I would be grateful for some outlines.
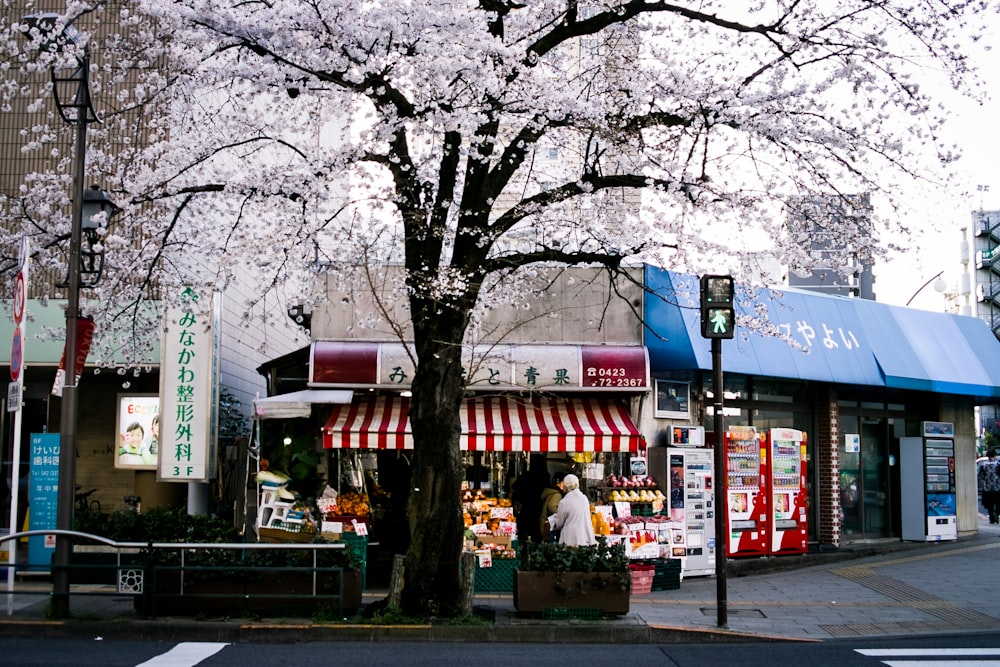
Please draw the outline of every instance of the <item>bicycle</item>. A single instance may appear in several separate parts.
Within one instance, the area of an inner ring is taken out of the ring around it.
[[[101,513],[101,503],[96,499],[91,500],[88,498],[98,490],[96,489],[92,489],[89,491],[75,493],[76,508],[79,513]]]

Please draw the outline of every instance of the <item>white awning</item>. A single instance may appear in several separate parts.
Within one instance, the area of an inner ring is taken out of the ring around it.
[[[293,418],[308,418],[311,414],[311,405],[316,404],[350,404],[353,396],[353,390],[329,390],[307,389],[300,391],[263,398],[254,399],[254,413],[257,418],[264,419]]]

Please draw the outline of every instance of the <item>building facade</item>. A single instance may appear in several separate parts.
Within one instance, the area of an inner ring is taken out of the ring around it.
[[[1000,345],[976,319],[797,291],[739,291],[741,314],[762,306],[767,314],[723,344],[725,424],[802,430],[808,434],[808,505],[810,543],[816,549],[837,548],[850,541],[901,537],[902,480],[899,475],[900,439],[917,434],[923,422],[954,423],[958,526],[962,534],[977,531],[974,408],[1000,401]],[[493,311],[477,330],[504,334],[470,339],[470,351],[504,349],[505,359],[543,361],[547,352],[574,346],[586,350],[643,350],[649,378],[619,392],[595,386],[569,388],[578,396],[610,399],[625,407],[645,449],[669,445],[671,430],[679,426],[705,427],[707,446],[715,443],[710,342],[700,337],[697,278],[646,266],[618,287],[620,296],[613,296],[603,271],[581,268],[549,269],[536,276],[542,289],[529,306]],[[262,365],[271,393],[337,388],[349,390],[352,402],[368,404],[374,397],[398,397],[407,391],[406,330],[390,326],[384,306],[379,315],[364,288],[345,291],[341,285],[329,285],[329,308],[313,312],[313,340],[309,347]],[[356,434],[343,428],[342,408],[314,404],[313,421],[304,424],[321,450],[329,451],[333,441],[349,442]],[[569,395],[549,387],[541,391],[519,383],[516,369],[504,385],[493,388],[475,384],[484,376],[473,373],[469,391],[529,396]],[[486,431],[502,440],[506,426],[498,419]],[[388,310],[405,322],[405,307],[397,299]],[[407,434],[392,427],[393,441],[405,449]],[[470,428],[464,437],[471,443],[483,433]],[[387,413],[385,420],[368,422],[401,424],[400,419]],[[594,460],[620,466],[611,456],[598,455]],[[366,447],[383,448],[375,436]],[[531,448],[513,448],[526,457]]]

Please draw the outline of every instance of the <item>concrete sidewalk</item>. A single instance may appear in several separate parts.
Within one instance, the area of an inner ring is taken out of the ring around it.
[[[834,553],[772,559],[733,560],[726,581],[726,624],[719,627],[717,580],[713,577],[686,578],[679,589],[632,597],[630,613],[616,620],[546,620],[518,617],[509,594],[477,594],[474,605],[495,619],[480,626],[325,624],[306,619],[235,619],[204,621],[176,618],[141,619],[132,608],[131,598],[115,596],[75,596],[71,601],[72,618],[63,622],[45,619],[49,582],[18,582],[15,595],[6,597],[0,624],[0,636],[58,637],[63,636],[200,641],[436,641],[593,643],[711,641],[812,641],[839,638],[967,632],[1000,630],[1000,602],[987,584],[1000,554],[1000,527],[980,521],[980,534],[945,543],[878,542],[852,545]],[[384,598],[385,591],[367,591],[365,604]],[[30,586],[42,595],[27,595]]]

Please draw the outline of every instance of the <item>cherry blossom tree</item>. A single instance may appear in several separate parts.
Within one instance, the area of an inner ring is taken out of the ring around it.
[[[107,280],[93,297],[140,305],[154,288],[198,280],[222,286],[242,268],[258,279],[260,296],[282,287],[313,294],[316,271],[352,278],[367,266],[402,263],[409,321],[397,323],[399,331],[410,331],[417,364],[410,415],[414,446],[409,517],[413,543],[407,555],[403,607],[409,613],[449,615],[459,613],[462,524],[459,408],[465,391],[461,350],[481,310],[511,295],[511,285],[541,265],[605,266],[613,279],[626,264],[644,261],[696,272],[710,265],[742,275],[755,253],[767,252],[791,267],[808,267],[813,258],[787,223],[790,210],[810,217],[851,246],[877,256],[905,237],[899,221],[916,181],[925,191],[940,185],[954,152],[936,139],[945,112],[921,84],[930,78],[945,87],[972,88],[963,53],[988,2],[958,0],[758,0],[753,2],[622,0],[419,0],[379,1],[74,0],[59,10],[90,42],[95,105],[104,122],[92,128],[87,171],[126,204],[126,214],[103,230]],[[30,174],[19,191],[5,193],[5,229],[31,233],[41,266],[59,270],[69,188],[67,131],[47,108],[46,70],[73,68],[83,46],[69,43],[57,52],[38,48],[51,36],[28,31],[19,18],[38,9],[33,2],[6,0],[0,94],[10,118],[30,118],[21,134],[25,154],[48,156],[51,167]],[[139,308],[96,314],[140,328]],[[830,207],[802,204],[834,201],[841,214],[823,219]],[[861,200],[873,203],[874,213],[850,214]]]

